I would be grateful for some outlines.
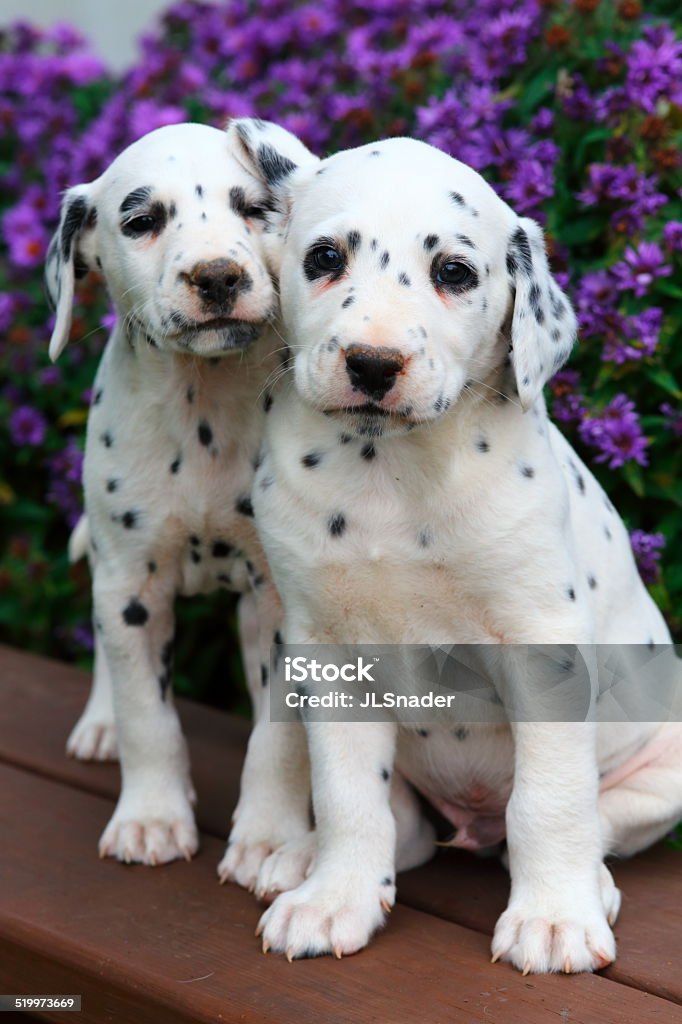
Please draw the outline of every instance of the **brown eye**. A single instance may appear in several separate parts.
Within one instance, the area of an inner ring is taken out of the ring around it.
[[[327,246],[323,246],[313,251],[312,256],[315,266],[324,273],[329,273],[339,270],[343,264],[343,256],[337,249]]]
[[[449,259],[441,263],[437,270],[435,277],[436,282],[442,285],[459,288],[472,286],[478,281],[475,272],[466,264],[456,260]]]
[[[160,223],[156,217],[151,215],[140,215],[126,222],[122,226],[123,233],[131,237],[139,237],[145,234],[151,233],[159,229]]]

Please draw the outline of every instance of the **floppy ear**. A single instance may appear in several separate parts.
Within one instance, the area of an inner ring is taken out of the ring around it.
[[[275,123],[253,118],[243,118],[231,121],[227,127],[228,144],[236,158],[246,171],[262,183],[268,194],[270,206],[265,231],[281,239],[291,208],[291,186],[299,170],[316,166],[320,161],[296,136]],[[282,247],[275,245],[275,250]]]
[[[524,411],[528,409],[540,394],[545,384],[568,358],[576,337],[577,321],[569,300],[554,280],[549,269],[542,230],[536,222],[527,218],[519,218],[517,226],[510,239],[507,254],[507,268],[514,294],[511,327],[511,356],[519,398]]]
[[[85,276],[91,268],[87,250],[92,247],[82,245],[83,232],[94,229],[96,222],[96,208],[89,203],[90,185],[80,185],[67,190],[62,202],[60,224],[48,247],[45,274],[46,291],[52,307],[56,312],[56,319],[49,347],[49,354],[52,361],[56,360],[68,342],[71,324],[75,280]]]

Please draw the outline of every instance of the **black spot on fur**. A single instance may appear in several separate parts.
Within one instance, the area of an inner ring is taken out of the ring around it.
[[[530,245],[528,237],[525,231],[519,226],[511,237],[507,253],[507,268],[510,275],[515,276],[518,271],[522,272],[527,276],[531,276],[533,269],[532,258]]]
[[[104,431],[100,436],[100,440],[105,447],[110,448],[113,446],[113,435],[108,431]]]
[[[425,548],[429,547],[433,542],[433,537],[432,530],[428,527],[424,527],[419,533],[418,538],[418,542],[420,547]]]
[[[234,549],[229,543],[220,540],[213,543],[211,551],[214,558],[225,558],[230,556]]]
[[[102,389],[95,390],[92,403],[93,405],[97,405],[100,403],[103,393]]]
[[[116,479],[109,479],[106,484],[106,488],[107,492],[112,493],[116,491],[120,482]]]
[[[269,671],[268,666],[262,662],[261,667],[261,683],[264,688],[268,683]]]
[[[391,774],[389,770],[385,767],[381,767],[381,777],[383,781],[387,782],[390,780]]]
[[[199,564],[201,561],[201,556],[199,552],[194,549],[190,551],[190,555],[191,561],[195,564]]]
[[[545,318],[545,315],[541,305],[541,292],[539,287],[536,282],[533,282],[529,292],[529,301],[537,323],[542,324]]]
[[[490,445],[488,441],[484,438],[479,438],[476,442],[476,447],[479,452],[486,453],[490,451]]]
[[[348,295],[344,300],[340,306],[345,309],[350,307],[355,301],[355,295]]]
[[[328,519],[328,529],[331,536],[336,537],[340,537],[346,531],[346,523],[345,516],[341,513],[335,513]]]
[[[142,626],[148,621],[149,615],[148,611],[144,605],[136,598],[131,598],[125,608],[123,609],[122,616],[125,623],[130,626]]]
[[[347,246],[350,254],[355,254],[358,250],[361,244],[361,234],[356,230],[351,230],[347,236]]]
[[[125,213],[145,205],[151,197],[152,192],[152,188],[148,186],[143,186],[136,189],[127,194],[119,208],[119,213]]]
[[[76,197],[69,205],[65,215],[61,232],[61,246],[62,256],[65,261],[69,261],[72,241],[75,235],[83,225],[85,221],[87,213],[87,209],[86,200],[82,197]]]
[[[368,461],[370,461],[374,459],[376,455],[376,450],[374,444],[368,441],[361,449],[360,453],[362,458]]]
[[[149,573],[152,574],[156,572],[157,570],[157,563],[152,560],[147,563],[147,568]]]
[[[259,147],[257,157],[259,164],[267,183],[271,185],[275,184],[283,178],[287,177],[292,171],[296,169],[296,164],[288,158],[278,153],[271,144],[264,144]]]
[[[190,540],[190,544],[194,546],[199,546],[201,542],[199,537],[195,534],[191,534],[189,540]]]
[[[132,529],[137,526],[139,518],[139,512],[135,510],[126,510],[121,517],[121,522],[125,529]]]
[[[379,259],[379,265],[381,269],[386,269],[390,261],[390,255],[387,251],[383,251]]]
[[[198,426],[198,438],[201,445],[207,447],[212,443],[213,437],[212,431],[208,423],[203,419]]]
[[[434,234],[430,234],[425,237],[423,244],[425,251],[429,252],[438,244],[439,240],[439,236]]]
[[[459,243],[467,247],[472,249],[476,249],[476,247],[472,240],[467,236],[463,234],[457,234],[456,238]]]
[[[302,465],[307,468],[312,468],[320,464],[321,459],[321,455],[316,452],[312,452],[303,456],[301,460]]]
[[[252,517],[254,516],[254,512],[252,502],[250,496],[241,496],[237,501],[235,507],[237,512],[245,516]]]
[[[529,479],[535,477],[535,470],[531,467],[527,465],[523,465],[521,468],[521,475]]]
[[[588,581],[588,585],[590,589],[596,589],[598,584],[596,579],[593,575],[589,575],[587,579]]]
[[[181,466],[182,460],[179,454],[171,464],[169,468],[172,474],[177,474]]]
[[[458,740],[462,741],[468,738],[469,734],[469,730],[462,726],[461,726],[453,730],[453,734]]]
[[[575,591],[573,587],[569,587],[567,591],[567,595],[570,601],[575,601],[576,599],[576,595]]]
[[[409,277],[405,272],[401,272],[398,277],[399,283],[404,286],[409,287],[411,286],[411,282]]]
[[[273,398],[270,392],[266,392],[263,399],[263,406],[265,413],[269,412],[272,406],[273,402]]]
[[[353,436],[348,434],[344,433],[340,435],[339,440],[342,445],[347,445],[353,441]]]
[[[464,207],[465,203],[463,196],[459,193],[455,191],[450,191],[449,196],[450,200],[458,207]]]
[[[195,193],[199,198],[203,198],[203,189],[202,185],[198,184],[195,187]]]
[[[187,388],[186,395],[187,402],[191,404],[194,400],[195,394],[194,386],[190,384]]]

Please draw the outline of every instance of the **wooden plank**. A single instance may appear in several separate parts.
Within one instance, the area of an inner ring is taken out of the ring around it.
[[[85,673],[68,666],[0,647],[0,759],[114,799],[118,791],[118,770],[114,766],[80,764],[63,756],[65,740],[85,700],[89,681]],[[679,909],[682,905],[682,854],[660,845],[631,860],[614,863],[615,878],[623,892],[623,906],[616,930],[619,952],[618,962],[605,973],[612,979],[682,1003],[682,975],[674,955],[675,938],[679,935]],[[488,935],[506,903],[509,877],[496,859],[482,860],[462,851],[442,850],[432,863],[399,877],[399,902]],[[185,701],[178,702],[192,752],[193,772],[199,797],[198,818],[202,830],[224,838],[237,795],[239,774],[248,725],[226,714]],[[94,855],[100,828],[92,826],[90,857]]]
[[[92,793],[115,797],[120,789],[118,764],[84,763],[65,756],[66,740],[86,701],[90,683],[89,675],[80,669],[0,645],[0,759],[72,784]],[[189,743],[194,784],[200,796],[198,812],[199,823],[204,830],[224,838],[229,832],[230,816],[238,798],[239,779],[250,726],[247,721],[187,700],[178,700],[178,708]]]
[[[405,907],[396,908],[388,929],[363,953],[339,962],[329,957],[289,964],[283,957],[263,956],[252,933],[260,912],[251,896],[235,887],[218,888],[213,871],[221,844],[206,836],[202,853],[192,864],[178,863],[154,870],[97,861],[92,855],[91,832],[102,827],[110,810],[109,801],[15,768],[0,768],[0,817],[8,825],[0,859],[0,991],[46,989],[84,995],[83,1022],[131,1022],[238,1021],[244,1024],[362,1024],[450,1024],[454,1021],[537,1024],[589,1023],[639,1024],[643,1021],[682,1024],[682,1008],[597,976],[524,978],[507,966],[488,964],[486,936]]]

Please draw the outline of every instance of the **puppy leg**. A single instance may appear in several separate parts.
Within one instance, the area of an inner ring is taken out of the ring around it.
[[[122,790],[115,812],[100,840],[100,855],[153,865],[191,856],[198,849],[198,837],[191,805],[193,798],[186,746],[172,701],[170,675],[174,621],[172,601],[174,592],[173,581],[122,579],[98,565],[95,576],[95,608],[102,632],[102,643],[111,672],[121,760]]]
[[[644,763],[612,788],[606,788],[599,794],[599,809],[602,825],[605,855],[630,856],[659,840],[682,820],[682,723],[667,723],[662,725],[659,733],[654,741],[659,751],[649,763]]]
[[[310,753],[318,851],[313,871],[297,889],[280,895],[262,917],[257,931],[263,935],[263,948],[285,953],[289,959],[333,953],[338,957],[359,951],[383,922],[395,899],[395,821],[389,804],[390,782],[394,758],[396,727],[390,723],[308,722],[306,727]]]
[[[68,755],[81,760],[93,760],[97,761],[116,760],[118,756],[111,681],[110,673],[101,641],[96,632],[93,680],[92,687],[84,710],[68,738],[66,748]]]
[[[260,588],[240,600],[239,613],[240,637],[254,717],[254,723],[242,772],[239,801],[233,816],[233,824],[224,855],[218,866],[218,873],[221,883],[231,880],[251,890],[256,887],[260,869],[267,857],[284,844],[304,840],[310,830],[310,787],[307,748],[303,726],[299,723],[271,722],[270,717],[270,650],[281,623],[281,606],[273,586],[261,584]]]
[[[67,740],[66,750],[68,755],[83,760],[117,760],[117,742],[110,674],[100,637],[95,629],[95,645],[92,687],[85,708]],[[82,516],[69,541],[69,556],[71,562],[77,562],[87,551],[91,575],[94,580],[97,557],[90,540],[87,517]]]
[[[399,772],[395,771],[391,783],[390,806],[396,823],[396,869],[398,873],[423,864],[434,855],[436,835],[434,827],[422,814],[418,798],[412,788]],[[310,875],[314,868],[317,851],[317,833],[312,831],[303,836],[288,842],[272,853],[264,862],[260,870],[256,887],[256,898],[271,901],[277,894],[296,888]]]
[[[507,959],[525,973],[554,971],[577,972],[602,968],[615,959],[615,941],[608,923],[602,892],[603,879],[602,848],[598,810],[598,781],[595,726],[590,723],[544,723],[522,722],[515,725],[515,783],[507,809],[507,833],[511,880],[510,903],[496,925],[492,945],[493,959]]]

